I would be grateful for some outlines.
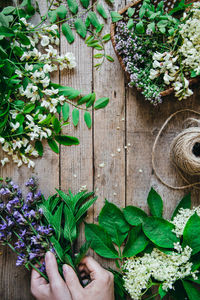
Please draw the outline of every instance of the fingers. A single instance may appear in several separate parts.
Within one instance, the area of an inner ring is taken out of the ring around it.
[[[83,289],[75,272],[71,267],[67,265],[63,265],[63,273],[65,280],[66,283],[69,289],[73,299],[82,299],[81,296]]]
[[[100,264],[97,262],[91,257],[85,257],[81,262],[81,264],[79,268],[80,271],[85,271],[88,275],[89,273],[92,280],[93,280],[97,278],[102,277],[105,272],[106,272],[104,268],[102,268]]]
[[[50,284],[55,284],[62,280],[62,279],[59,273],[58,268],[57,262],[55,257],[53,253],[49,251],[48,251],[45,256],[45,259],[46,271]]]
[[[48,286],[47,281],[34,269],[32,269],[31,278],[31,292],[35,297],[39,297],[37,296],[40,295],[41,292],[40,287],[44,287],[43,289]]]

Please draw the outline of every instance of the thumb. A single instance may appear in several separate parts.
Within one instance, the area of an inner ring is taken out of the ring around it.
[[[83,290],[83,289],[75,272],[71,266],[65,264],[64,266],[63,264],[63,273],[65,280],[66,283],[69,289],[73,299],[83,299],[81,298]]]

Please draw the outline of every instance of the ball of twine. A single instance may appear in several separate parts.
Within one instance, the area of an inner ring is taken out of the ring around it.
[[[188,174],[192,176],[196,175],[200,175],[200,128],[198,127],[192,127],[184,130],[175,137],[171,145],[171,150],[170,152],[171,158],[174,164],[181,170],[185,173]]]
[[[170,188],[178,190],[185,189],[191,187],[195,187],[196,189],[200,189],[199,184],[200,186],[200,181],[198,182],[191,183],[185,178],[184,173],[192,176],[196,175],[200,175],[200,120],[194,119],[193,118],[189,119],[193,123],[192,127],[185,129],[178,134],[174,139],[170,147],[170,153],[171,159],[174,164],[177,168],[178,172],[183,179],[187,184],[182,186],[174,186],[167,183],[162,177],[159,173],[157,169],[155,164],[156,156],[155,154],[158,141],[164,129],[172,118],[174,118],[177,114],[185,112],[196,113],[194,114],[200,115],[200,112],[188,109],[184,109],[174,113],[169,116],[160,129],[157,135],[153,145],[152,154],[152,166],[155,174],[158,179],[166,186]],[[196,123],[196,126],[193,124]]]

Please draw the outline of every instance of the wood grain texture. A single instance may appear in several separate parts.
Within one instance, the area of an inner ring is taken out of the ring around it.
[[[80,139],[80,145],[70,147],[60,146],[60,156],[55,154],[45,145],[44,158],[36,160],[36,167],[34,171],[23,167],[19,169],[13,164],[0,169],[0,177],[12,176],[17,183],[22,184],[32,175],[38,176],[40,183],[40,188],[46,196],[55,192],[54,187],[59,187],[66,191],[70,188],[73,192],[77,192],[81,186],[86,185],[89,191],[94,189],[99,198],[89,214],[88,221],[97,222],[99,212],[103,205],[105,198],[121,207],[128,205],[135,205],[147,210],[146,198],[152,185],[163,196],[165,216],[169,217],[180,199],[186,191],[173,191],[162,185],[155,177],[152,171],[151,158],[152,145],[159,129],[169,115],[177,110],[184,108],[189,108],[200,110],[199,94],[198,87],[191,99],[179,102],[172,96],[164,99],[164,103],[158,107],[154,107],[150,104],[134,89],[129,89],[123,72],[114,53],[111,43],[106,44],[107,53],[116,58],[114,63],[106,62],[99,71],[94,69],[94,62],[91,49],[86,46],[81,38],[77,36],[75,43],[70,46],[62,35],[61,37],[60,54],[70,51],[74,53],[77,61],[77,67],[74,71],[55,74],[53,81],[79,89],[88,94],[94,89],[98,98],[105,96],[110,97],[110,103],[104,110],[94,111],[93,116],[93,128],[89,131],[83,120],[83,111],[80,115],[80,122],[76,129],[71,125],[65,127],[64,133],[76,136]],[[30,293],[30,274],[22,268],[15,267],[15,257],[10,250],[0,247],[0,300],[29,300],[33,299]],[[171,184],[179,184],[183,183],[169,160],[169,145],[173,138],[182,128],[182,123],[188,115],[184,113],[172,121],[163,133],[158,145],[156,153],[156,164],[162,176]],[[192,189],[192,200],[194,205],[199,204],[199,191]],[[116,0],[114,9],[119,10],[125,5],[125,1]],[[113,266],[113,264],[95,255],[96,259],[105,266]],[[81,231],[78,247],[84,240],[83,229]],[[109,32],[109,24],[105,24],[104,33]],[[45,1],[40,0],[39,2],[45,10]],[[4,154],[0,151],[1,160]]]

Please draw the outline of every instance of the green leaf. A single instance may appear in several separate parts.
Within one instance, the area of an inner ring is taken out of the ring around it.
[[[93,94],[89,94],[91,95],[89,101],[87,101],[86,106],[86,108],[88,108],[92,106],[94,102],[96,97],[95,93],[91,93]]]
[[[184,229],[183,236],[183,247],[185,247],[187,245],[192,248],[193,251],[192,252],[193,255],[199,252],[200,250],[200,217],[199,217],[196,212],[195,214],[191,216],[186,225]]]
[[[74,23],[74,25],[78,34],[83,38],[85,38],[87,33],[87,30],[85,25],[82,20],[83,19],[77,18]]]
[[[138,22],[136,25],[136,29],[137,33],[141,34],[145,32],[145,30],[144,25],[142,21]]]
[[[90,1],[91,0],[80,0],[81,3],[83,7],[87,9],[89,5]]]
[[[145,235],[156,245],[163,248],[172,248],[174,247],[174,243],[178,242],[179,240],[176,236],[172,231],[174,229],[174,225],[169,222],[168,221],[161,218],[155,217],[148,217],[142,225]]]
[[[105,204],[100,213],[99,218],[99,223],[108,233],[111,237],[112,241],[120,247],[123,242],[126,235],[123,235],[129,231],[130,227],[126,221],[122,212],[117,206],[112,203],[111,203],[106,200]]]
[[[48,14],[49,19],[50,23],[55,23],[57,19],[57,15],[56,10],[51,10],[53,11],[49,11]]]
[[[64,5],[60,5],[56,10],[56,12],[59,17],[59,18],[64,19],[65,19],[67,14],[67,10],[65,6]]]
[[[150,22],[152,23],[148,24],[147,28],[153,32],[155,32],[156,28],[155,26],[155,22]]]
[[[123,252],[123,257],[131,257],[136,255],[141,252],[145,249],[149,242],[142,230],[141,224],[131,229],[128,240],[126,243],[126,245]]]
[[[79,110],[76,108],[74,108],[72,112],[72,118],[74,126],[77,126],[79,121]]]
[[[9,23],[7,18],[4,14],[0,12],[0,23],[2,26],[9,27]]]
[[[65,36],[67,40],[70,44],[74,42],[74,36],[72,31],[70,27],[67,23],[63,23],[65,24],[62,24],[62,32]]]
[[[24,108],[23,113],[28,114],[34,110],[35,108],[35,104],[34,103],[31,103],[27,104]]]
[[[111,39],[111,35],[109,34],[107,34],[103,36],[102,39],[102,40],[104,43],[110,40]]]
[[[96,15],[93,11],[91,11],[88,13],[88,17],[90,21],[90,22],[95,28],[100,29],[101,25],[99,22],[99,21]]]
[[[0,45],[0,57],[3,59],[8,57],[8,55]]]
[[[86,241],[81,247],[79,252],[75,259],[75,266],[78,266],[83,258],[85,257],[91,245],[91,241]]]
[[[159,286],[159,287],[158,291],[160,296],[160,299],[162,299],[166,296],[167,292],[163,290],[162,285],[161,283]]]
[[[162,199],[158,193],[152,188],[151,189],[148,195],[147,201],[150,211],[151,215],[158,217],[162,217],[163,211],[163,203]]]
[[[58,134],[61,130],[60,121],[58,120],[59,119],[54,116],[53,121],[53,126],[56,134]]]
[[[127,22],[127,27],[129,30],[133,28],[134,24],[134,23],[133,19],[129,19],[128,24]]]
[[[78,11],[78,5],[76,1],[77,0],[67,0],[67,3],[70,11],[74,14],[76,14]]]
[[[98,254],[103,257],[108,258],[114,258],[112,259],[118,258],[118,254],[112,243],[112,242],[107,232],[101,227],[95,224],[87,224],[86,222],[85,227],[85,236],[87,241],[91,241],[91,248]]]
[[[128,15],[129,18],[133,16],[135,12],[135,8],[129,7],[127,11]]]
[[[123,16],[119,14],[119,13],[115,11],[111,11],[110,13],[111,17],[113,23],[117,22],[123,19]]]
[[[41,141],[40,140],[36,140],[35,144],[35,148],[38,152],[41,157],[43,156],[43,146]]]
[[[76,222],[73,214],[71,210],[65,204],[64,209],[64,237],[65,239],[70,241],[71,245],[75,239],[77,234],[76,229]]]
[[[197,289],[195,285],[190,282],[186,281],[187,280],[182,280],[183,285],[185,290],[186,290],[189,300],[198,300],[200,295],[199,289]]]
[[[174,218],[177,214],[180,208],[187,209],[187,208],[190,209],[191,207],[191,193],[188,194],[181,199],[181,200],[175,209],[172,216],[171,220],[175,219]]]
[[[73,212],[74,208],[73,210],[73,204],[72,200],[69,195],[65,193],[61,190],[56,189],[56,190],[63,201],[67,204],[68,208],[72,210]]]
[[[139,11],[139,17],[142,19],[145,14],[146,10],[144,6],[143,4]]]
[[[147,215],[144,211],[139,208],[132,206],[128,206],[123,209],[124,216],[125,218],[128,223],[133,226],[136,226],[144,222],[147,216]]]
[[[27,46],[31,44],[30,39],[24,34],[19,32],[18,31],[17,36],[19,39],[21,44],[26,45]]]
[[[78,100],[78,105],[81,105],[87,102],[91,99],[92,96],[93,98],[93,93],[89,94],[88,94]]]
[[[0,36],[9,37],[11,37],[15,35],[15,34],[13,30],[9,28],[4,26],[0,26]]]
[[[67,121],[69,117],[70,108],[69,104],[65,102],[62,107],[62,112],[64,121]]]
[[[62,219],[63,207],[63,203],[61,203],[57,209],[54,215],[53,216],[53,224],[55,229],[57,240],[59,241],[61,234],[62,229],[61,224]]]
[[[114,60],[111,56],[107,55],[105,55],[106,59],[111,62],[114,62]]]
[[[63,250],[60,244],[54,236],[52,236],[49,238],[54,248],[59,259],[63,262],[63,254],[64,256]]]
[[[100,15],[106,20],[108,19],[108,16],[103,6],[101,5],[103,4],[98,3],[96,7],[97,10]]]
[[[90,112],[86,111],[85,110],[84,116],[84,120],[88,128],[90,129],[92,125],[92,121]]]
[[[97,53],[99,54],[95,54],[94,57],[95,58],[99,59],[103,57],[104,55],[101,53]]]
[[[14,12],[16,8],[13,6],[8,6],[4,8],[2,12],[4,15],[8,15],[13,13]]]
[[[94,105],[94,109],[99,109],[103,108],[107,106],[109,102],[109,98],[107,97],[103,97],[101,98],[100,98],[96,101]]]
[[[90,207],[91,206],[92,206],[97,199],[97,197],[94,198],[89,200],[80,207],[75,217],[76,221],[77,223],[83,215],[87,212]]]
[[[48,144],[53,151],[58,154],[59,152],[59,148],[56,142],[54,141],[56,140],[54,140],[50,138],[47,140]]]
[[[60,144],[68,146],[75,145],[79,145],[79,140],[75,137],[64,135],[56,135],[55,138],[56,141]]]

